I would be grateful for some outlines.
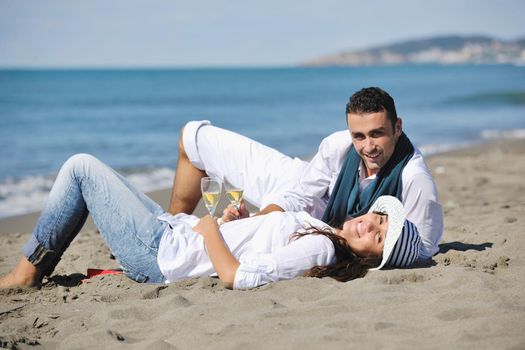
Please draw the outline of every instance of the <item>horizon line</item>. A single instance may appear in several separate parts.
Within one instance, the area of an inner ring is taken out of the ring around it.
[[[137,65],[129,66],[125,65],[121,66],[113,65],[94,65],[48,66],[4,66],[0,65],[0,71],[66,71],[71,70],[82,71],[127,70],[211,70],[228,69],[232,70],[281,69],[319,69],[342,68],[372,68],[414,66],[441,66],[445,67],[464,66],[521,66],[521,65],[510,63],[445,63],[433,62],[431,63],[405,63],[397,64],[343,65],[305,65],[301,64],[289,65],[208,65],[204,66],[168,65]]]

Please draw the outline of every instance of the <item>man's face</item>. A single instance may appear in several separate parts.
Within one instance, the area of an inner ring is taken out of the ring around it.
[[[398,118],[394,128],[387,116],[386,111],[364,114],[347,114],[347,120],[354,147],[363,160],[366,170],[367,177],[377,173],[388,161],[394,152],[395,146],[402,132],[402,121]]]

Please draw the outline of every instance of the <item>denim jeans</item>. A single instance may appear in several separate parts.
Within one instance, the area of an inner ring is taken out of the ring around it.
[[[160,271],[157,261],[158,246],[167,224],[156,219],[164,212],[162,208],[148,197],[135,189],[120,175],[108,166],[92,156],[85,154],[78,154],[67,160],[62,167],[50,192],[48,200],[41,214],[30,240],[24,245],[23,254],[32,263],[36,265],[41,264],[45,275],[50,275],[64,252],[83,226],[89,213],[115,257],[122,267],[126,275],[137,282],[148,282],[157,283],[164,282],[165,278]]]

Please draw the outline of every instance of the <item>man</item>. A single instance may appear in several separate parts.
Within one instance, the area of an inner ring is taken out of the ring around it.
[[[434,182],[421,153],[412,144],[402,130],[402,120],[398,118],[393,99],[381,88],[371,87],[360,90],[353,95],[346,107],[347,130],[334,133],[323,140],[318,152],[310,162],[305,162],[285,156],[277,151],[237,134],[211,126],[208,122],[189,122],[183,130],[179,144],[179,156],[169,212],[174,214],[180,212],[192,213],[200,198],[200,178],[207,175],[227,178],[234,173],[244,173],[245,199],[261,208],[259,215],[275,211],[305,211],[333,226],[339,226],[347,216],[355,217],[367,211],[376,198],[382,195],[394,195],[403,202],[409,220],[417,226],[422,240],[420,258],[430,258],[439,250],[438,245],[443,229],[443,216]],[[225,212],[224,219],[247,215],[245,210],[238,211],[230,207]]]

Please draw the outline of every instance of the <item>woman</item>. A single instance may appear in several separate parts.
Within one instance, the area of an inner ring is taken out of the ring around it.
[[[215,219],[207,216],[199,220],[196,216],[183,214],[171,215],[164,212],[160,206],[143,194],[135,190],[124,178],[109,167],[90,155],[81,154],[71,157],[61,168],[32,236],[23,248],[23,257],[15,268],[0,280],[0,288],[38,285],[43,277],[51,274],[66,249],[82,227],[89,213],[127,276],[135,281],[155,283],[171,282],[182,278],[217,274],[228,288],[251,288],[273,281],[292,278],[302,275],[317,277],[329,276],[344,281],[364,276],[370,267],[407,266],[417,259],[420,241],[415,226],[404,219],[404,211],[400,202],[392,197],[382,197],[376,201],[368,214],[345,222],[341,229],[332,228],[304,213],[276,213],[230,222],[219,227]]]

